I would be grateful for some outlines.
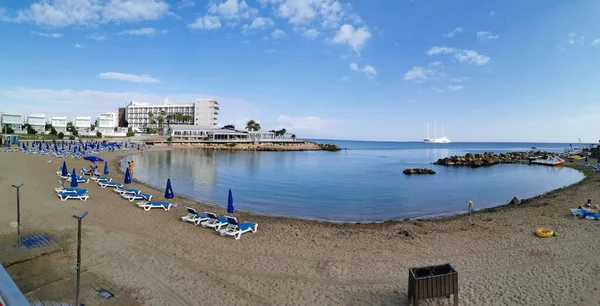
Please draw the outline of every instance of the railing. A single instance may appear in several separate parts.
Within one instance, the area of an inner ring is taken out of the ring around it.
[[[16,285],[12,279],[0,264],[0,306],[23,306],[30,305],[29,303],[20,290]]]

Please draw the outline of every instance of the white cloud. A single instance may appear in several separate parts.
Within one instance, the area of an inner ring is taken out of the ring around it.
[[[314,29],[309,29],[302,32],[302,36],[309,39],[314,39],[320,34],[318,30]]]
[[[216,95],[209,93],[192,93],[172,94],[164,93],[160,94],[149,92],[144,93],[134,92],[114,92],[91,90],[84,90],[33,88],[13,88],[5,90],[0,90],[0,103],[11,104],[15,108],[10,110],[25,113],[43,113],[49,116],[77,116],[88,115],[94,117],[101,113],[117,111],[118,107],[124,107],[128,101],[135,100],[159,104],[163,103],[164,99],[185,103],[194,101],[195,99],[209,97],[217,100],[223,109],[228,111],[222,111],[219,119],[223,122],[234,121],[245,118],[258,118],[259,110],[255,104],[244,100]]]
[[[263,52],[267,54],[271,54],[275,52],[275,49],[267,49],[263,51]]]
[[[274,26],[275,23],[271,19],[262,17],[256,17],[249,26],[250,29],[263,29],[268,28]]]
[[[258,14],[258,10],[249,6],[246,1],[242,0],[229,0],[218,4],[214,2],[209,6],[208,11],[210,14],[217,15],[227,20],[250,19]]]
[[[30,33],[36,35],[44,37],[53,38],[59,38],[63,36],[63,34],[61,33],[45,33],[34,31],[30,31]]]
[[[280,115],[276,120],[279,128],[285,128],[289,131],[306,130],[321,130],[324,126],[326,124],[325,120],[315,116],[301,117],[293,117],[286,115]]]
[[[577,37],[577,34],[574,32],[572,32],[568,34],[567,44],[575,44],[577,43],[582,44],[584,43],[584,37],[582,36]]]
[[[288,19],[291,24],[298,25],[308,24],[315,21],[319,22],[323,28],[336,28],[344,20],[350,20],[357,24],[362,22],[359,16],[351,12],[351,5],[342,5],[338,0],[280,0],[268,1],[260,1],[264,4],[270,3],[274,5],[276,13],[278,17]]]
[[[461,27],[458,27],[449,32],[444,34],[443,36],[449,38],[451,38],[457,35],[458,34],[462,33],[465,30]]]
[[[221,24],[220,19],[218,16],[199,16],[193,23],[188,25],[189,28],[194,29],[207,29],[205,30],[217,29],[221,28]]]
[[[427,52],[428,55],[448,54],[452,54],[459,62],[465,62],[474,64],[479,65],[484,65],[490,62],[491,59],[488,57],[480,54],[476,51],[473,50],[459,49],[447,47],[431,47]]]
[[[361,68],[356,63],[353,63],[349,64],[350,69],[356,72],[361,72],[365,74],[368,78],[373,78],[377,75],[377,71],[376,70],[373,66],[369,65],[367,65]]]
[[[99,73],[98,77],[105,79],[117,80],[135,83],[157,83],[161,81],[148,75],[141,75],[129,74],[114,72],[105,72],[103,73]]]
[[[134,29],[126,30],[119,33],[121,35],[125,34],[130,35],[135,35],[140,36],[144,35],[151,36],[157,34],[166,34],[168,30],[157,30],[151,27],[144,27],[146,28]]]
[[[275,29],[271,34],[271,37],[274,39],[280,39],[285,37],[288,35],[285,32],[279,29]]]
[[[600,44],[600,39],[596,39],[592,41],[591,45],[596,45]]]
[[[499,35],[493,35],[491,32],[487,31],[478,31],[476,34],[477,39],[481,42],[488,40],[498,39],[499,37]]]
[[[357,54],[360,54],[360,50],[364,47],[364,45],[371,35],[367,28],[363,27],[355,29],[352,25],[348,24],[344,24],[332,39],[331,41],[336,44],[346,44],[352,48]]]
[[[122,23],[135,22],[147,20],[157,20],[169,14],[169,4],[162,0],[77,0],[41,0],[30,5],[28,8],[17,11],[16,17],[10,18],[11,21],[27,23],[31,23],[42,26],[59,27],[64,27],[72,25],[89,26],[111,23]]]
[[[244,41],[241,41],[241,43],[246,44],[250,44],[250,41],[246,40],[242,40]]]
[[[429,64],[429,67],[441,67],[443,66],[442,62],[438,61],[434,62],[433,62]]]
[[[79,44],[75,44],[74,47],[77,48],[83,48],[83,46]]]
[[[433,91],[440,93],[445,91],[444,90],[444,89],[439,88],[435,87],[433,87],[429,88]]]
[[[404,74],[404,80],[426,80],[435,73],[433,72],[435,71],[421,67],[415,66],[408,71]]]
[[[100,41],[104,41],[108,39],[108,37],[104,35],[96,34],[98,33],[94,33],[87,36],[88,40],[89,39]]]
[[[460,85],[449,85],[448,84],[447,89],[451,91],[456,91],[460,90],[464,88],[464,86]]]
[[[566,48],[565,47],[561,45],[557,45],[556,48],[556,50],[560,51],[558,52],[562,52],[566,51]]]
[[[496,12],[494,11],[490,11],[489,14],[490,17],[492,17],[496,15]]]
[[[195,6],[195,3],[191,0],[180,0],[178,3],[178,8],[180,9],[187,8]]]

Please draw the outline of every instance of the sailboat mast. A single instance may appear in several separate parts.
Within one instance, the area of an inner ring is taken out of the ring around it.
[[[436,127],[435,122],[434,120],[434,126],[433,124],[434,130],[434,138],[437,139],[436,131]]]
[[[444,137],[444,127],[442,122],[442,137]]]
[[[429,139],[429,133],[428,126],[428,122],[426,123],[427,137],[425,138]]]

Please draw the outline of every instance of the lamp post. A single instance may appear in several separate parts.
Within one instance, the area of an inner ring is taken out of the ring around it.
[[[20,185],[12,185],[12,187],[16,188],[17,192],[17,236],[18,240],[17,242],[17,246],[20,247],[20,203],[20,191],[19,193],[20,188],[25,184],[23,183]]]
[[[77,273],[76,296],[76,306],[80,306],[80,281],[81,259],[81,228],[82,220],[88,213],[86,210],[84,213],[79,216],[77,216],[73,214],[72,217],[77,219],[78,221],[78,232],[77,253],[77,262],[76,269]]]

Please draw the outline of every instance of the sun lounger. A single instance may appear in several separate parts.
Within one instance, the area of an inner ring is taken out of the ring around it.
[[[87,170],[88,169],[82,168],[81,171],[81,175],[91,175],[92,173]]]
[[[87,189],[83,188],[78,188],[66,187],[62,186],[58,188],[55,188],[55,191],[58,193],[62,192],[67,193],[67,192],[71,193],[82,192],[87,193]]]
[[[579,211],[580,210],[576,208],[574,209],[570,209],[571,212],[575,218],[585,218],[585,215]]]
[[[224,217],[218,217],[216,214],[208,212],[206,214],[208,218],[208,220],[203,222],[201,222],[202,227],[208,227],[213,228],[217,231],[219,231],[220,230],[222,226],[226,226],[228,223],[227,224],[227,219]]]
[[[589,219],[598,219],[598,214],[596,213],[591,212],[584,209],[578,208],[577,210],[584,218]]]
[[[111,182],[112,180],[112,178],[110,177],[105,177],[93,176],[90,178],[96,182]]]
[[[242,234],[246,232],[253,232],[253,233],[257,231],[258,223],[248,222],[239,223],[235,217],[225,216],[228,224],[225,229],[219,231],[221,235],[226,235],[233,236],[236,240],[240,239]]]
[[[184,216],[181,217],[181,220],[185,222],[189,222],[194,223],[197,225],[201,224],[200,223],[208,220],[207,212],[200,214],[193,208],[188,207],[186,208],[188,213],[188,214]]]
[[[98,181],[99,185],[103,188],[108,188],[106,187],[113,188],[122,188],[123,186],[123,184],[112,182],[106,182]]]
[[[132,189],[114,188],[113,191],[122,195],[125,194],[139,194],[140,192],[140,190],[138,189],[130,188]]]
[[[76,178],[78,183],[89,183],[89,178],[86,178],[81,176],[77,176],[77,178]],[[70,175],[67,179],[68,182],[69,180],[69,183],[72,179]]]
[[[124,193],[120,195],[131,202],[132,202],[136,200],[143,200],[150,201],[152,197],[152,195],[151,194],[143,193],[133,193],[135,194],[129,193]]]
[[[66,201],[69,199],[78,199],[86,202],[89,197],[87,193],[87,191],[78,191],[76,192],[59,192],[58,195],[61,200],[62,201]]]
[[[144,202],[137,203],[137,206],[144,209],[145,211],[149,211],[150,210],[153,208],[162,208],[165,210],[170,210],[172,203],[166,202],[146,201]]]

